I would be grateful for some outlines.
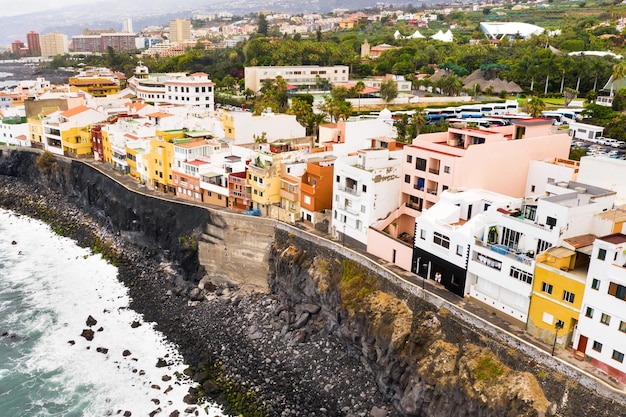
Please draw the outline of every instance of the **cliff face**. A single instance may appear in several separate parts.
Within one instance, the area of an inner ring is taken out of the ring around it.
[[[215,281],[229,282],[275,293],[289,311],[302,312],[293,327],[309,334],[328,334],[340,341],[351,357],[357,358],[373,377],[379,389],[402,415],[430,417],[474,416],[478,417],[527,416],[607,416],[626,415],[624,402],[614,401],[585,387],[570,374],[561,371],[545,357],[528,355],[505,341],[485,332],[450,308],[419,296],[410,288],[400,285],[382,271],[342,249],[284,224],[274,230],[274,222],[249,216],[239,216],[137,194],[85,164],[60,158],[47,170],[36,166],[37,152],[0,149],[0,175],[9,175],[56,191],[105,221],[119,235],[154,252],[162,250],[183,269],[186,279],[196,282],[207,273]],[[269,325],[281,327],[280,318],[274,317]]]
[[[511,346],[507,341],[474,326],[461,316],[442,305],[436,306],[389,280],[374,269],[369,269],[346,251],[342,254],[329,249],[327,245],[315,245],[301,233],[278,230],[270,254],[270,289],[282,299],[288,300],[297,311],[303,305],[316,305],[327,331],[339,337],[347,350],[360,357],[363,364],[373,375],[379,388],[404,416],[442,417],[475,416],[481,417],[560,416],[605,416],[626,415],[624,400],[616,401],[582,385],[576,375],[560,372],[550,357],[542,353],[528,354]]]

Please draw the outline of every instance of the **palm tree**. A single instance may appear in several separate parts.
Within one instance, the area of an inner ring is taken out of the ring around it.
[[[545,110],[546,106],[545,102],[540,98],[536,96],[531,97],[524,106],[524,111],[528,113],[533,117],[537,117],[541,116],[542,112]]]
[[[611,85],[610,96],[613,96],[614,85],[617,80],[621,80],[625,78],[626,78],[626,63],[621,63],[613,65],[612,70],[612,80]]]
[[[358,95],[359,99],[358,100],[358,111],[360,115],[360,102],[361,94],[365,89],[365,85],[363,81],[359,80],[355,85],[354,87],[355,91]]]

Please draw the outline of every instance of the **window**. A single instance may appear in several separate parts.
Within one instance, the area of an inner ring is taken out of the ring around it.
[[[415,167],[418,170],[424,171],[426,170],[426,166],[427,160],[422,158],[416,158]]]
[[[604,249],[600,248],[597,257],[597,259],[601,260],[605,260],[606,256],[606,249]]]
[[[336,182],[339,183],[340,181],[340,177],[338,174],[336,177]]]
[[[529,272],[524,271],[515,267],[511,267],[510,270],[510,276],[528,284],[532,284],[532,282],[533,274]]]
[[[589,307],[587,307],[585,312],[585,316],[589,318],[593,318],[594,310],[593,308]]]
[[[620,285],[613,282],[610,282],[609,286],[608,295],[612,295],[621,300],[625,300],[626,302],[626,286]]]
[[[603,324],[608,325],[610,324],[611,316],[607,314],[603,313],[602,313],[600,321]]]
[[[614,350],[613,349],[612,358],[613,359],[621,363],[623,363],[624,358],[624,354],[618,351]]]
[[[601,352],[602,350],[602,343],[598,342],[599,341],[594,341],[593,344],[592,349],[598,352]]]
[[[548,293],[548,294],[552,294],[553,288],[554,287],[550,284],[543,282],[542,285],[542,291]]]
[[[464,247],[461,245],[457,245],[456,253],[458,256],[462,256],[464,251]]]
[[[364,183],[362,186],[362,192],[365,192],[363,193],[367,192],[367,187]]]
[[[437,232],[434,232],[433,241],[434,243],[443,247],[447,249],[449,249],[450,245],[450,241],[448,237]]]
[[[566,290],[564,290],[563,295],[563,300],[570,303],[573,303],[575,298],[575,294]]]
[[[516,249],[521,235],[521,233],[507,228],[503,226],[502,233],[502,244],[512,249]]]
[[[412,155],[407,155],[406,162],[408,163],[412,163]]]
[[[536,185],[532,185],[531,188],[531,192],[535,192],[536,187],[534,186]]]
[[[450,172],[450,167],[448,166],[444,166],[444,173],[445,173],[449,174]]]
[[[409,183],[410,185],[410,178],[411,180],[410,176],[411,177],[409,174],[405,174],[404,181],[405,183]]]
[[[618,326],[619,331],[626,333],[626,322],[624,321],[620,321],[619,328]]]
[[[427,233],[425,229],[421,229],[420,236],[421,239],[425,240],[426,238]]]
[[[557,223],[557,219],[552,217],[548,216],[546,220],[546,224],[551,227],[549,228],[552,229]]]
[[[599,280],[594,278],[592,281],[591,289],[598,290],[600,287],[600,282]]]
[[[543,252],[552,246],[553,245],[549,242],[538,239],[537,248],[537,249],[536,253],[538,254]]]

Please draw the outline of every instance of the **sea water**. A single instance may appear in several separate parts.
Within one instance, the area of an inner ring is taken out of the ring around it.
[[[185,366],[179,353],[154,327],[129,307],[128,291],[117,279],[117,269],[88,249],[77,246],[73,241],[55,234],[43,223],[0,209],[0,417],[59,416],[90,416],[97,417],[121,415],[129,411],[132,416],[147,416],[160,409],[159,415],[169,416],[176,409],[183,415],[190,406],[182,401],[192,383],[182,375]],[[196,408],[200,415],[223,416],[218,406],[205,404]],[[95,332],[92,342],[81,336],[85,328]],[[170,366],[156,368],[158,358],[164,358]],[[98,322],[90,327],[86,322],[90,315]]]

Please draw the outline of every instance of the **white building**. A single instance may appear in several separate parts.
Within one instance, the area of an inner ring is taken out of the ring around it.
[[[582,305],[582,309],[574,339],[574,345],[577,351],[584,353],[586,357],[591,359],[591,363],[611,376],[626,384],[626,363],[623,358],[626,353],[626,235],[618,233],[598,238],[594,242]]]
[[[472,247],[468,264],[467,281],[470,296],[522,322],[526,322],[531,294],[536,255],[553,246],[560,245],[567,246],[564,240],[571,237],[592,233],[598,224],[594,215],[609,210],[613,207],[615,193],[605,189],[575,182],[560,182],[546,184],[546,197],[535,199],[525,199],[519,209],[500,210],[487,218],[482,234],[477,235]]]
[[[383,110],[378,119],[368,119],[352,121],[345,121],[341,120],[337,123],[321,125],[319,129],[319,146],[331,149],[331,146],[334,156],[346,156],[361,149],[372,147],[372,140],[382,138],[395,138],[397,134],[391,122],[391,113],[387,110]],[[387,113],[389,113],[389,120],[385,119]]]
[[[546,189],[546,184],[551,183],[577,181],[579,169],[579,162],[567,159],[555,158],[554,159],[542,161],[532,159],[529,163],[528,173],[524,195],[528,197],[533,196],[545,195]],[[594,185],[600,185],[587,181],[582,180],[583,183]]]
[[[275,80],[278,76],[282,76],[286,83],[297,87],[301,90],[311,90],[318,91],[321,87],[320,81],[326,82],[327,86],[334,83],[346,83],[349,79],[349,67],[341,65],[329,66],[318,66],[311,65],[307,66],[259,66],[245,67],[244,71],[245,81],[245,88],[249,88],[256,93],[261,89],[264,80],[270,79]]]
[[[612,158],[586,156],[581,158],[578,177],[580,182],[608,189],[617,192],[616,199],[620,205],[626,203],[626,161]]]
[[[582,123],[574,122],[569,124],[569,129],[568,133],[571,137],[575,139],[588,140],[603,136],[604,127],[600,126]]]
[[[487,212],[494,212],[499,209],[509,210],[513,207],[520,207],[520,199],[483,190],[451,191],[443,191],[439,201],[415,219],[415,235],[413,253],[413,270],[426,279],[430,279],[440,283],[450,291],[460,296],[464,296],[468,291],[466,287],[467,264],[469,259],[470,249],[474,245],[475,236],[481,236],[485,227]]]
[[[306,136],[306,130],[296,119],[295,115],[277,114],[270,112],[254,115],[250,112],[236,111],[227,111],[221,110],[220,115],[224,130],[224,137],[232,140],[234,145],[255,144],[255,140],[264,136],[268,143],[297,138],[301,138]]]
[[[169,103],[176,105],[198,106],[214,110],[214,83],[208,77],[207,73],[197,72],[189,76],[179,77],[172,77],[164,83],[166,91],[165,96],[165,100]]]
[[[4,117],[0,122],[0,143],[16,146],[30,146],[29,131],[28,123],[20,117]]]
[[[79,106],[64,111],[58,110],[46,116],[42,119],[42,125],[44,132],[43,142],[44,144],[44,149],[59,155],[64,155],[63,142],[63,133],[74,128],[83,128],[106,120],[106,115],[85,106]]]
[[[201,72],[188,75],[185,73],[149,74],[147,67],[141,65],[136,68],[134,76],[129,79],[128,84],[129,89],[135,94],[137,98],[154,103],[168,103],[174,105],[196,106],[197,107],[207,108],[212,112],[214,108],[214,83],[209,79],[207,74]]]
[[[400,164],[402,156],[401,151],[390,151],[386,149],[363,149],[358,151],[357,156],[349,156],[336,159],[334,167],[335,180],[333,184],[333,205],[332,232],[333,236],[351,240],[358,244],[367,245],[367,233],[369,226],[387,217],[391,212],[397,208],[397,198],[400,187]]]

